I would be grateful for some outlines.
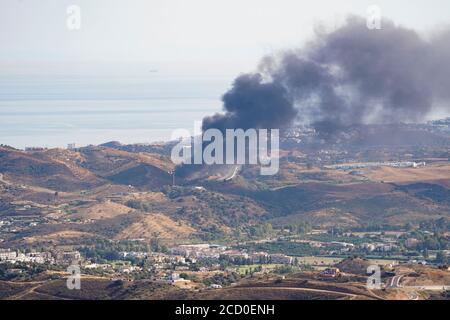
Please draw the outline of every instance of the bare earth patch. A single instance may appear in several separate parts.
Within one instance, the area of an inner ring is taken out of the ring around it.
[[[123,230],[116,236],[116,240],[133,239],[138,239],[142,238],[147,239],[157,236],[164,239],[185,238],[194,233],[196,230],[185,223],[180,221],[178,222],[164,215],[155,213],[157,214],[146,215],[143,219],[131,225]]]

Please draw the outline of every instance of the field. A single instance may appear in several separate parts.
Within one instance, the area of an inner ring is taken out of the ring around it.
[[[421,167],[413,168],[400,168],[384,167],[368,170],[362,170],[363,174],[368,178],[373,181],[379,182],[383,181],[387,183],[411,183],[419,181],[423,182],[430,181],[434,181],[449,186],[450,176],[450,164],[447,162],[438,162]]]
[[[245,275],[246,273],[250,273],[253,271],[254,271],[259,268],[263,268],[267,270],[272,270],[278,268],[276,267],[281,267],[284,265],[280,264],[254,264],[250,265],[244,265],[240,266],[237,268],[237,272],[242,275]]]

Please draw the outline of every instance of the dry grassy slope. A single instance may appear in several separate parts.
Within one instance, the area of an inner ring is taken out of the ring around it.
[[[170,171],[174,169],[174,167],[170,159],[164,158],[156,154],[132,153],[115,149],[104,147],[87,147],[80,149],[80,152],[83,157],[83,166],[100,175],[113,175],[139,164],[146,164],[154,166],[164,171]]]
[[[0,298],[14,300],[18,299],[25,300],[58,300],[62,299],[67,300],[106,300],[141,299],[160,299],[174,292],[182,291],[174,286],[166,284],[156,284],[145,280],[141,281],[119,281],[93,276],[81,275],[81,281],[82,285],[80,290],[68,290],[66,283],[67,273],[55,273],[51,273],[45,274],[42,281],[16,283],[0,281]],[[53,277],[58,276],[62,278],[53,280],[48,280],[51,275]]]
[[[68,290],[65,281],[66,274],[59,274],[64,278],[50,281],[37,281],[32,284],[10,283],[0,281],[0,288],[5,288],[2,298],[11,299],[60,299],[107,300],[112,299],[117,300],[128,299],[151,300],[239,300],[266,300],[270,299],[293,300],[315,300],[338,299],[370,299],[367,293],[355,287],[341,288],[330,287],[306,288],[291,286],[283,287],[283,283],[273,286],[274,282],[265,280],[255,280],[253,286],[243,287],[232,287],[216,290],[203,290],[199,292],[178,288],[170,285],[153,283],[148,281],[116,281],[99,277],[82,275],[82,285],[81,290]]]
[[[115,238],[116,240],[133,239],[141,238],[150,239],[156,236],[163,239],[186,239],[195,232],[195,229],[190,226],[186,223],[181,221],[177,222],[162,214],[154,213],[153,214],[145,215],[138,221],[123,229]]]
[[[26,237],[25,237],[20,241],[26,244],[48,243],[57,244],[61,244],[69,242],[78,243],[81,239],[94,238],[95,234],[72,230],[64,230],[62,231],[54,232],[46,234],[38,234]]]
[[[175,168],[170,160],[159,155],[139,153],[131,153],[124,151],[103,147],[87,147],[79,150],[83,157],[82,166],[90,170],[96,174],[109,180],[115,183],[129,185],[143,189],[149,189],[158,188],[173,181],[169,172]]]
[[[445,285],[450,286],[450,271],[442,269],[443,270],[422,266],[415,265],[410,267],[416,272],[415,276],[407,276],[402,280],[402,284],[406,286],[422,286]]]
[[[153,203],[165,203],[169,201],[169,200],[163,193],[159,192],[136,192],[127,195],[123,197],[123,201],[126,202],[130,200],[147,201],[149,201]]]
[[[346,184],[315,183],[303,183],[265,190],[255,191],[237,187],[233,190],[230,184],[226,192],[245,194],[256,201],[259,205],[263,206],[269,213],[272,222],[277,225],[294,224],[302,220],[311,222],[318,227],[335,225],[342,226],[353,226],[370,223],[380,223],[402,225],[412,221],[418,222],[431,219],[437,219],[443,216],[449,216],[450,207],[444,198],[450,192],[440,182],[437,186],[434,182],[423,186],[424,192],[415,192],[409,191],[410,187],[387,183],[365,182]]]
[[[87,170],[80,167],[76,164],[76,155],[65,150],[57,149],[33,152],[26,152],[8,149],[0,147],[0,173],[3,173],[7,179],[17,184],[20,183],[37,186],[59,191],[71,191],[86,188],[91,188],[102,184],[105,181],[91,173]]]
[[[72,215],[71,214],[71,218],[78,219],[101,220],[101,219],[112,218],[126,214],[130,214],[134,212],[134,210],[128,207],[118,203],[112,202],[107,200],[97,203],[91,204],[86,206],[76,207],[77,213]]]
[[[169,172],[174,168],[170,160],[159,155],[138,153],[131,153],[103,147],[87,147],[78,152],[61,149],[53,149],[41,151],[27,152],[0,147],[0,171],[6,179],[19,183],[46,188],[57,191],[74,191],[84,189],[91,190],[107,183],[109,180],[116,184],[131,185],[145,189],[152,188],[158,188],[171,182],[171,176]]]
[[[121,204],[108,201],[101,202],[84,205],[71,208],[77,211],[76,213],[63,213],[58,216],[59,223],[50,222],[39,226],[17,235],[11,240],[13,243],[40,244],[50,244],[59,245],[70,244],[72,245],[86,243],[95,238],[101,238],[121,240],[128,239],[151,239],[156,236],[167,241],[181,240],[191,239],[198,231],[185,220],[175,219],[168,216],[167,213],[144,213]],[[69,218],[74,222],[68,222],[64,220]]]
[[[450,180],[450,165],[447,161],[446,163],[439,163],[416,168],[400,168],[382,167],[370,170],[363,170],[365,176],[374,181],[380,181],[400,183],[411,183],[421,181],[419,182],[442,180]]]
[[[366,260],[359,258],[350,258],[342,261],[335,266],[340,269],[343,272],[351,274],[362,275],[366,275],[367,273],[367,268],[372,264],[367,260]]]
[[[309,221],[313,225],[317,226],[319,225],[325,228],[329,228],[339,226],[352,227],[360,225],[361,220],[357,217],[350,213],[346,212],[342,212],[341,210],[334,208],[327,208],[320,210],[299,214],[302,220]]]
[[[80,229],[85,230],[93,236],[99,236],[117,240],[136,239],[145,239],[149,240],[155,237],[162,239],[169,242],[180,240],[185,241],[188,239],[192,239],[197,230],[191,226],[187,221],[175,220],[161,213],[154,213],[148,214],[136,213],[117,216],[113,218],[97,220],[91,224],[85,225]]]
[[[189,195],[176,198],[171,202],[178,207],[176,217],[191,221],[193,225],[203,228],[214,225],[218,227],[226,233],[230,233],[232,229],[240,226],[257,223],[261,222],[267,214],[266,210],[253,200],[245,197],[208,191],[202,191]]]

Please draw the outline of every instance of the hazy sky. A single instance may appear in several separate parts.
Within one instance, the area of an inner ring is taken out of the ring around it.
[[[327,1],[275,0],[62,0],[0,0],[0,66],[3,74],[95,72],[138,73],[156,70],[163,74],[208,75],[231,75],[254,68],[262,56],[284,48],[300,45],[311,37],[314,27],[319,23],[325,23],[329,28],[338,23],[349,13],[365,15],[368,5],[377,5],[382,9],[382,14],[405,26],[426,32],[450,23],[450,0],[388,0],[378,1],[356,0]],[[74,4],[81,8],[81,30],[71,31],[66,27],[67,7]]]

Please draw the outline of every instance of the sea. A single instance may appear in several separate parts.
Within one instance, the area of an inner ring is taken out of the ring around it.
[[[69,143],[77,146],[96,145],[111,141],[118,141],[124,144],[161,142],[171,140],[173,131],[179,129],[186,129],[193,132],[196,121],[201,121],[204,117],[221,111],[222,107],[221,97],[229,86],[230,78],[223,76],[169,76],[151,75],[130,77],[114,76],[25,76],[0,77],[0,143],[21,149],[28,147],[66,147]]]

